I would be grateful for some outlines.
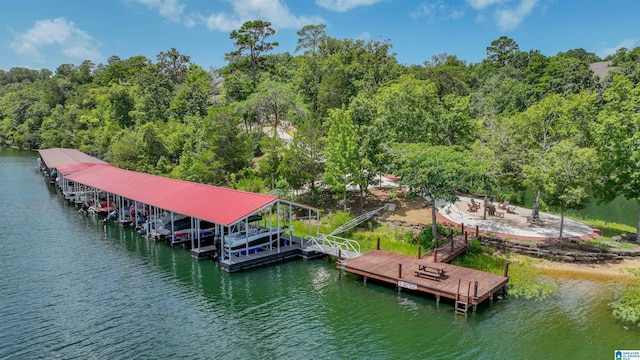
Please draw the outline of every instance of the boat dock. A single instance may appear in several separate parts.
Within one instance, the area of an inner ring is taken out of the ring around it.
[[[469,307],[475,307],[505,287],[508,281],[506,263],[504,277],[447,263],[468,249],[468,235],[462,228],[463,235],[455,237],[451,235],[450,242],[424,256],[413,257],[380,250],[379,242],[377,249],[361,256],[359,245],[352,240],[336,237],[337,233],[355,226],[387,206],[366,213],[343,225],[330,234],[302,239],[293,235],[293,207],[307,213],[308,231],[312,229],[311,220],[315,218],[316,234],[319,226],[319,209],[270,195],[258,194],[173,179],[120,169],[78,152],[65,149],[41,150],[40,167],[49,179],[55,173],[55,183],[77,203],[93,202],[100,210],[103,203],[110,213],[106,219],[128,226],[142,215],[146,219],[145,234],[166,232],[165,236],[155,238],[184,246],[195,259],[217,258],[223,271],[234,272],[300,257],[307,259],[326,255],[337,256],[339,269],[388,284],[420,293],[435,295],[437,302],[442,297],[454,300],[456,313],[466,313]]]
[[[57,185],[68,200],[76,204],[81,214],[96,213],[107,216],[102,222],[112,222],[125,226],[133,226],[146,236],[188,249],[194,259],[219,259],[223,270],[231,272],[246,269],[305,255],[302,249],[303,241],[294,236],[293,213],[306,212],[307,226],[310,233],[312,219],[319,223],[319,209],[272,195],[260,194],[152,175],[118,168],[73,149],[56,148],[40,150],[38,164],[47,179]]]
[[[442,297],[453,300],[456,304],[456,312],[466,313],[470,305],[475,310],[476,306],[488,299],[492,300],[494,294],[505,287],[509,279],[506,274],[507,266],[505,266],[505,274],[502,276],[441,262],[434,262],[431,254],[421,258],[404,255],[382,250],[374,250],[358,257],[342,260],[337,263],[337,268],[347,272],[363,276],[365,283],[369,278],[402,289],[408,289],[418,293],[434,295],[437,302]]]

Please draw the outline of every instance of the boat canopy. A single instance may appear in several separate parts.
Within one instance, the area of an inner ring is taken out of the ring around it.
[[[59,173],[65,175],[73,173],[93,166],[97,164],[95,163],[87,163],[81,162],[83,163],[76,163],[64,165],[59,166],[56,168]]]
[[[269,195],[248,192],[174,179],[122,169],[109,165],[102,165],[98,164],[68,175],[66,179],[139,202],[177,213],[225,226],[229,226],[279,202],[315,211],[318,209]]]
[[[81,163],[94,164],[109,164],[101,160],[74,149],[62,148],[51,148],[49,149],[43,149],[39,150],[40,157],[46,166],[50,169],[55,168],[57,169],[62,166]]]

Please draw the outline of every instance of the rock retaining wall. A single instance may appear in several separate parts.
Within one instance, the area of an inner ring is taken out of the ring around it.
[[[502,250],[506,250],[517,253],[551,260],[569,262],[594,263],[614,261],[621,261],[626,258],[636,258],[640,257],[640,251],[628,251],[612,250],[605,248],[601,248],[588,244],[570,243],[564,244],[562,249],[558,249],[557,244],[549,243],[534,243],[512,240],[507,240],[480,235],[479,239],[482,245],[491,247]]]
[[[377,218],[374,220],[388,224],[392,228],[398,228],[402,231],[411,231],[414,237],[418,236],[422,233],[426,226],[427,225],[416,223],[408,222],[403,220],[395,219],[389,219]]]

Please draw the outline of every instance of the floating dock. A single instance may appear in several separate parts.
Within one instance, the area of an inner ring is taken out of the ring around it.
[[[222,270],[228,272],[237,272],[274,263],[283,262],[292,259],[298,258],[302,256],[302,246],[300,241],[296,241],[294,236],[294,241],[292,241],[287,245],[281,245],[278,250],[275,246],[272,250],[267,250],[236,257],[227,258],[219,261]]]
[[[341,270],[363,276],[365,280],[374,279],[383,283],[411,290],[420,293],[434,295],[437,301],[442,297],[456,301],[456,312],[460,303],[464,308],[464,314],[470,305],[474,308],[485,300],[492,299],[494,294],[504,288],[509,280],[508,276],[503,276],[440,262],[433,262],[433,258],[429,254],[420,259],[413,257],[382,250],[373,250],[361,256],[344,260],[338,262],[337,267]]]

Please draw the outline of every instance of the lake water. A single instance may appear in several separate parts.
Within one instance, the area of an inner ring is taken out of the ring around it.
[[[452,303],[444,302],[438,306],[433,299],[363,282],[356,277],[339,275],[333,264],[324,260],[294,261],[235,274],[223,273],[215,261],[193,261],[187,251],[147,240],[132,231],[113,224],[104,225],[95,217],[79,215],[37,171],[36,154],[9,150],[0,151],[0,359],[209,359],[221,357],[234,359],[613,359],[614,349],[640,349],[640,331],[626,329],[612,319],[607,304],[617,283],[565,278],[553,279],[559,289],[559,296],[543,301],[527,301],[510,298],[482,306],[465,320],[454,316]]]

